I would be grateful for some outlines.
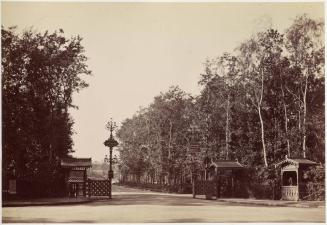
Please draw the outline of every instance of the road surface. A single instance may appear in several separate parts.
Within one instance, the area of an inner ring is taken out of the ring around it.
[[[49,223],[55,222],[58,223],[125,223],[132,222],[136,223],[149,222],[153,223],[162,222],[178,223],[181,222],[192,222],[196,223],[205,222],[306,222],[325,222],[325,207],[311,208],[279,207],[253,206],[247,206],[200,199],[194,199],[189,195],[167,194],[114,186],[113,200],[102,199],[89,203],[77,205],[47,206],[15,207],[7,207],[3,208],[3,222],[7,223],[14,222]]]

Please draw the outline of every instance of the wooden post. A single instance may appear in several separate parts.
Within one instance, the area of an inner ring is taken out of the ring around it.
[[[232,193],[231,194],[232,196],[230,197],[234,197],[234,174],[232,170],[231,183],[231,189]]]
[[[284,194],[283,189],[284,183],[283,172],[283,168],[281,168],[281,173],[280,171],[281,176],[280,174],[281,178],[281,200],[284,200]]]
[[[216,177],[217,175],[216,182],[216,199],[219,199],[220,197],[220,181],[219,172],[217,168],[217,172]]]
[[[298,193],[297,191],[298,195],[296,200],[299,201],[300,195],[300,190],[299,177],[299,173],[298,175],[299,171],[299,166],[296,171],[297,179],[297,185]]]
[[[71,184],[69,182],[69,171],[71,170],[66,170],[65,173],[66,189],[66,193],[68,197],[71,197],[71,193],[72,195],[71,190]]]
[[[217,199],[220,198],[220,180],[218,174],[217,177],[217,188],[216,192],[218,193],[216,193]]]
[[[196,198],[196,186],[195,181],[196,183],[195,178],[195,173],[192,173],[192,190],[193,198]]]
[[[83,194],[85,198],[86,196],[86,189],[87,175],[86,176],[87,172],[86,174],[86,168],[84,169],[83,178]]]

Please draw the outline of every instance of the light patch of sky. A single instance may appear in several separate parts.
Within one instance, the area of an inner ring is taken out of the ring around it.
[[[155,96],[166,90],[173,85],[178,85],[187,92],[196,95],[201,91],[197,83],[203,70],[203,64],[207,58],[213,58],[226,51],[231,52],[240,43],[256,32],[271,26],[282,32],[290,25],[296,16],[305,13],[314,18],[324,18],[324,10],[323,3],[97,3],[11,2],[2,2],[2,23],[5,27],[17,25],[19,31],[31,27],[42,32],[46,30],[53,31],[62,28],[67,36],[80,35],[83,39],[85,54],[89,57],[88,64],[93,73],[92,77],[84,77],[91,87],[74,94],[74,103],[79,106],[79,110],[70,110],[75,121],[74,128],[76,132],[73,137],[74,141],[75,157],[91,157],[95,160],[102,161],[108,149],[102,144],[109,134],[104,126],[111,116],[118,124],[135,113],[141,107],[145,107],[150,104]]]

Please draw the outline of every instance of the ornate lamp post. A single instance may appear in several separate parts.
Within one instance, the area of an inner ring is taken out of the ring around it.
[[[109,169],[108,173],[109,187],[110,188],[109,193],[109,197],[111,200],[112,196],[112,183],[113,173],[112,166],[113,162],[112,157],[112,153],[113,147],[117,146],[118,144],[118,143],[114,138],[112,134],[112,133],[116,127],[117,127],[115,122],[112,121],[112,117],[108,123],[107,123],[106,127],[110,132],[110,136],[104,143],[105,146],[109,147]]]

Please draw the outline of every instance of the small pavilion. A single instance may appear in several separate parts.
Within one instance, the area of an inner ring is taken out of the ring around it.
[[[238,177],[239,177],[241,171],[243,171],[244,167],[244,166],[237,161],[227,160],[220,160],[215,162],[211,162],[208,167],[208,181],[212,181],[216,180],[217,187],[216,188],[216,195],[217,199],[221,197],[221,192],[223,191],[223,193],[229,197],[235,197],[236,182]],[[227,188],[226,190],[221,190],[222,186],[228,187]],[[226,185],[221,184],[225,183]]]
[[[284,160],[276,164],[275,163],[275,168],[281,168],[281,188],[282,200],[288,200],[297,201],[303,199],[307,195],[306,186],[304,175],[305,171],[309,169],[310,167],[319,165],[317,163],[312,161],[304,158],[292,159],[285,156]]]
[[[204,159],[205,170],[199,174],[200,179],[194,181],[193,198],[199,195],[205,194],[206,199],[211,199],[215,195],[217,199],[221,197],[240,197],[242,194],[242,190],[239,189],[244,189],[244,185],[242,183],[242,176],[245,170],[244,166],[236,160],[237,161],[229,160],[223,160],[213,161],[209,158]]]
[[[87,171],[88,168],[92,167],[92,162],[91,158],[74,158],[70,157],[72,158],[63,158],[61,161],[61,167],[63,170],[65,175],[66,191],[67,195],[70,197],[86,196]]]

